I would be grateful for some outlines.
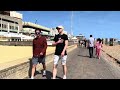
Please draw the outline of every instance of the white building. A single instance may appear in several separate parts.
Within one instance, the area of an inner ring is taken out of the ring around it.
[[[15,18],[22,19],[23,19],[23,15],[15,11],[10,11],[10,16]]]
[[[51,28],[50,34],[54,36],[57,34],[58,34],[58,32],[56,28]]]

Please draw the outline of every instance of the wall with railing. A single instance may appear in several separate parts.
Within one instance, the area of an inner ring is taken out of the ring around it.
[[[32,46],[32,41],[0,41],[0,45],[15,46]],[[75,43],[73,41],[69,41],[68,44],[69,45],[73,45]],[[50,44],[49,46],[51,46]]]

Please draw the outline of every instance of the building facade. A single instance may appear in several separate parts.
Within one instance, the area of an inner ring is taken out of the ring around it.
[[[6,12],[0,12],[0,31],[2,32],[6,32],[10,33],[8,32],[17,33],[21,32],[22,28],[22,18],[23,17],[19,18],[19,14],[16,14],[18,15],[18,19],[17,16],[15,17],[14,13],[16,12],[12,12],[8,11]],[[20,15],[21,15],[21,14],[20,13]],[[14,15],[14,18],[13,16]]]
[[[15,12],[11,11],[13,12],[9,11],[0,11],[0,40],[7,40],[5,41],[11,40],[15,40],[13,39],[18,40],[21,38],[18,36],[19,34],[22,30],[22,14],[19,14],[20,13]],[[17,13],[16,15],[15,13],[16,13]]]

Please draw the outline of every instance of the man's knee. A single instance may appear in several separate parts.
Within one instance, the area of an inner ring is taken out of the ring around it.
[[[36,64],[34,64],[33,63],[32,68],[36,68]]]
[[[65,55],[62,59],[62,65],[66,65],[67,55]]]
[[[58,64],[54,64],[53,67],[55,70],[57,68]]]

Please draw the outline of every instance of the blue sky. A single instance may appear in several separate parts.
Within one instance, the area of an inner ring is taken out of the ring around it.
[[[88,38],[91,33],[95,38],[114,38],[112,37],[120,39],[120,11],[73,11],[72,27],[73,27],[72,29],[74,36],[81,34],[85,35],[86,38]],[[31,22],[35,23],[36,19],[37,20],[37,24],[39,24],[49,28],[53,28],[59,25],[63,25],[66,31],[69,33],[71,32],[71,16],[72,12],[70,11],[19,11],[22,15],[23,13],[23,21]]]

